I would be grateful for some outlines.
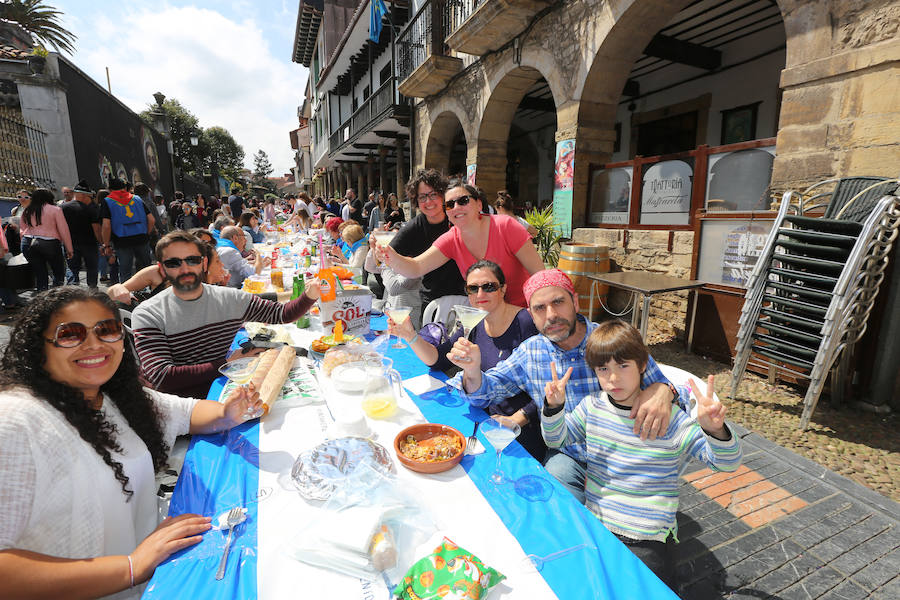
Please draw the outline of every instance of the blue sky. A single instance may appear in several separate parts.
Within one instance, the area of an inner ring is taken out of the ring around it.
[[[73,63],[106,88],[106,66],[110,71],[112,93],[137,113],[153,101],[152,93],[160,91],[170,98],[176,98],[198,117],[202,127],[217,125],[227,128],[246,151],[246,166],[251,167],[253,154],[261,148],[267,152],[278,176],[288,171],[294,165],[287,132],[297,127],[297,107],[301,104],[308,72],[306,68],[290,61],[299,0],[198,0],[193,2],[149,0],[46,0],[48,4],[64,12],[62,24],[77,35]]]

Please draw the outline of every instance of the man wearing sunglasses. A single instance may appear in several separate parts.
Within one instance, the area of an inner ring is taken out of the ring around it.
[[[390,244],[401,255],[411,257],[419,256],[434,244],[435,240],[451,228],[444,209],[444,196],[448,182],[447,178],[434,168],[419,171],[406,187],[407,197],[418,204],[419,214],[405,224]],[[449,261],[422,277],[421,299],[423,309],[430,301],[444,296],[464,294],[464,281],[458,268],[453,261]]]
[[[246,321],[273,323],[293,322],[308,311],[319,296],[318,284],[308,283],[304,295],[283,305],[236,289],[203,284],[207,264],[196,238],[188,232],[177,231],[165,235],[156,245],[156,254],[161,274],[172,286],[140,304],[133,312],[132,323],[135,344],[144,377],[158,390],[190,397],[205,397],[212,382],[218,375],[218,367],[227,361],[255,353],[238,350],[229,355],[228,351],[236,333]]]

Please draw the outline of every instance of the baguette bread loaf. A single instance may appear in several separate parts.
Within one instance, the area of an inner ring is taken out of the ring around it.
[[[262,370],[263,379],[261,384],[258,388],[261,400],[263,404],[264,414],[267,414],[274,403],[280,397],[283,386],[288,377],[296,356],[296,352],[292,346],[284,346],[279,349],[270,349],[263,354],[264,359],[269,353],[273,353],[271,363],[266,364],[261,360],[254,377],[255,382],[257,373]]]

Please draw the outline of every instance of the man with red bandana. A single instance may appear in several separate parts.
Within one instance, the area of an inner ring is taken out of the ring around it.
[[[507,358],[485,372],[480,371],[481,358],[479,347],[464,338],[457,340],[446,357],[463,371],[450,383],[458,388],[472,406],[485,407],[500,398],[508,398],[524,391],[533,399],[543,399],[546,382],[567,377],[565,411],[572,411],[587,395],[599,395],[601,391],[599,380],[583,357],[587,337],[598,326],[578,313],[578,296],[569,277],[558,269],[545,269],[534,274],[524,283],[523,292],[538,334],[526,340]],[[666,432],[671,414],[671,403],[678,403],[684,409],[690,396],[686,386],[673,387],[650,356],[641,381],[641,392],[631,411],[631,417],[635,419],[634,432],[643,439],[655,439]],[[574,444],[548,452],[544,462],[546,469],[583,503],[585,499],[586,458],[582,449]]]

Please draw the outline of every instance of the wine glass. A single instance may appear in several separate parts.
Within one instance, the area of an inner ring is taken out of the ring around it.
[[[386,309],[386,312],[395,323],[399,324],[408,318],[411,313],[412,308],[408,306],[397,306],[395,307]],[[397,335],[397,342],[391,346],[391,348],[398,349],[402,349],[407,347]]]
[[[502,484],[506,479],[501,469],[501,456],[502,452],[521,432],[520,426],[513,420],[509,417],[500,415],[494,415],[482,422],[480,430],[496,450],[497,454],[497,464],[495,472],[491,476],[491,480],[496,484]]]
[[[255,356],[236,359],[225,363],[217,369],[224,376],[239,386],[246,389],[255,371],[255,367],[259,357]],[[261,416],[265,413],[262,407],[256,412],[248,412],[244,414],[247,421]]]
[[[465,305],[453,305],[458,319],[463,329],[463,336],[467,340],[472,330],[488,315],[488,312],[480,309]],[[467,362],[471,359],[465,359]]]

